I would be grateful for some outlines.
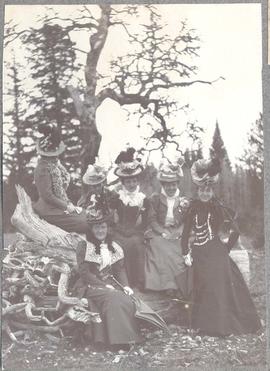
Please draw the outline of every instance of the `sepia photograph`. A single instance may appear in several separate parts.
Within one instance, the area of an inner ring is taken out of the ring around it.
[[[2,370],[80,370],[240,369],[266,369],[266,293],[264,215],[264,160],[262,70],[262,16],[260,3],[200,4],[103,4],[44,5],[4,5],[3,63],[3,132],[2,175],[3,204],[2,301]]]

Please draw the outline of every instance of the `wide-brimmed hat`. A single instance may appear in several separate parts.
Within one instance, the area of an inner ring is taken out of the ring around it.
[[[111,217],[111,213],[107,206],[103,195],[99,195],[93,194],[91,197],[89,206],[86,209],[87,221],[89,225],[103,223],[103,222],[107,222]]]
[[[129,148],[125,151],[120,152],[120,153],[114,162],[118,165],[114,172],[117,177],[121,178],[128,178],[136,176],[140,174],[141,174],[144,169],[141,163],[140,164],[140,159],[135,157],[136,150],[133,147]]]
[[[38,130],[42,135],[42,137],[38,139],[36,146],[37,152],[40,155],[49,157],[58,156],[63,153],[65,149],[65,145],[61,139],[61,134],[58,128],[57,129],[57,124],[51,123],[49,124],[43,124],[39,125]]]
[[[88,165],[88,167],[82,179],[83,183],[89,185],[95,185],[103,183],[106,179],[106,173],[105,169],[101,166],[96,164],[95,164]]]
[[[90,225],[96,224],[100,224],[104,222],[106,222],[111,218],[111,214],[109,213],[103,213],[105,212],[101,209],[92,208],[90,209],[88,208],[86,213],[87,215],[87,223]]]
[[[172,182],[179,181],[182,176],[183,178],[183,174],[182,167],[184,164],[184,159],[180,157],[175,160],[175,161],[171,162],[167,159],[165,159],[161,162],[157,176],[157,179],[161,182]]]
[[[211,159],[200,159],[194,162],[191,168],[191,173],[192,181],[197,185],[201,187],[204,186],[208,185],[212,185],[218,182],[219,177],[219,173],[221,172],[220,162],[218,158],[213,158]]]

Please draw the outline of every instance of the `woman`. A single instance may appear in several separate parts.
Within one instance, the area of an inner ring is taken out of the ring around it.
[[[102,195],[103,198],[107,196],[105,192],[106,172],[103,167],[96,164],[92,164],[88,166],[88,167],[82,179],[82,194],[80,198],[77,203],[78,206],[87,209],[92,203],[95,198],[93,195]]]
[[[193,181],[198,187],[198,199],[193,201],[190,207],[185,223],[181,241],[183,252],[187,266],[191,265],[193,260],[194,301],[192,315],[192,327],[199,330],[204,334],[212,336],[223,336],[233,334],[237,335],[249,333],[254,333],[261,328],[261,324],[246,284],[238,268],[229,255],[229,251],[235,244],[239,236],[238,228],[233,220],[232,227],[227,244],[219,239],[219,232],[224,222],[228,217],[228,211],[215,200],[212,186],[218,179],[220,169],[218,161],[214,160],[198,160],[192,165],[191,173]],[[189,238],[192,231],[194,232],[194,240],[189,251]]]
[[[75,206],[69,199],[66,192],[70,181],[70,175],[61,163],[58,157],[64,152],[65,146],[60,137],[60,134],[55,124],[50,124],[46,125],[40,125],[39,130],[42,136],[37,143],[37,152],[40,157],[37,165],[34,171],[34,180],[39,196],[38,201],[32,205],[40,217],[44,219],[48,222],[57,226],[68,232],[86,233],[87,227],[86,212],[81,208]]]
[[[182,169],[183,162],[180,158],[176,164],[164,163],[160,166],[158,177],[162,187],[161,192],[157,194],[153,194],[150,200],[149,223],[150,228],[144,235],[149,241],[146,252],[145,271],[145,288],[151,290],[160,291],[164,291],[171,296],[181,296],[185,295],[185,274],[186,268],[179,244],[179,239],[181,238],[183,223],[186,211],[189,205],[189,201],[184,197],[180,195],[179,184],[180,178],[183,176]]]
[[[130,295],[134,293],[129,286],[124,266],[124,254],[122,249],[108,234],[108,228],[107,221],[109,216],[104,213],[96,204],[88,213],[88,220],[90,227],[87,233],[88,244],[84,241],[79,244],[77,250],[77,262],[80,279],[76,286],[79,287],[79,296],[87,298],[90,311],[99,312],[102,320],[100,324],[94,323],[92,327],[92,338],[95,343],[101,343],[112,347],[111,350],[127,349],[128,345],[141,342],[142,340],[136,321],[135,314],[135,306]],[[123,286],[124,293],[119,287],[114,278]]]
[[[123,188],[114,193],[110,200],[110,208],[115,210],[116,218],[116,222],[114,228],[114,238],[118,241],[124,250],[125,258],[125,264],[130,287],[136,287],[142,291],[144,283],[144,256],[145,250],[144,245],[143,234],[147,221],[148,202],[144,193],[139,190],[139,176],[142,172],[143,168],[139,160],[134,157],[135,151],[132,147],[126,151],[122,151],[119,155],[116,160],[117,167],[115,173],[120,179]]]

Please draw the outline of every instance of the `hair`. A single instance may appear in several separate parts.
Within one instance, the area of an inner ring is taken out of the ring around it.
[[[162,187],[167,184],[174,183],[176,183],[178,186],[180,184],[180,180],[176,180],[174,181],[168,182],[164,181],[160,181],[160,182],[162,186]]]
[[[95,252],[98,254],[100,254],[100,247],[101,241],[98,240],[94,235],[92,231],[92,225],[89,226],[91,227],[87,230],[86,235],[86,237],[87,241],[92,242],[95,246]],[[113,240],[111,235],[112,234],[108,233],[105,240],[108,245],[108,249],[113,253],[115,252],[115,250],[112,245]],[[100,223],[95,223],[98,224]]]
[[[59,155],[52,156],[40,155],[41,158],[48,160],[52,160],[60,157],[59,156]]]
[[[132,175],[130,176],[124,177],[120,177],[120,180],[122,184],[126,181],[125,180],[129,179],[136,178],[139,183],[138,175]]]

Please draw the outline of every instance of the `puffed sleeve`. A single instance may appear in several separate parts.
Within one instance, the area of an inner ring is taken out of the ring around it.
[[[113,273],[116,279],[124,286],[128,286],[129,285],[127,276],[124,263],[124,259],[122,259],[114,263],[112,267]]]
[[[150,209],[150,202],[148,198],[145,198],[143,202],[143,210],[141,214],[142,216],[142,228],[146,229],[148,222],[148,216]]]
[[[38,190],[38,192],[41,198],[47,203],[63,210],[66,210],[67,206],[67,201],[62,200],[55,196],[53,192],[51,177],[49,172],[47,168],[45,167],[37,167],[35,170],[35,183]]]
[[[187,211],[184,220],[184,225],[182,233],[181,241],[182,253],[184,255],[188,254],[189,250],[189,239],[190,235],[193,225],[193,209],[192,204]]]
[[[233,248],[237,241],[240,235],[240,233],[238,225],[236,218],[236,214],[233,209],[227,208],[223,208],[224,219],[225,223],[226,221],[229,223],[230,227],[230,232],[228,240],[227,245],[229,251]]]
[[[89,285],[87,284],[98,286],[105,286],[105,283],[101,280],[93,273],[91,271],[91,267],[93,263],[85,261],[86,246],[87,246],[86,242],[81,240],[78,244],[76,252],[77,265],[79,274],[84,284]]]
[[[158,195],[154,195],[150,198],[149,202],[148,219],[148,226],[152,228],[152,230],[161,235],[164,232],[166,232],[166,228],[159,224],[158,220],[157,222],[158,206]]]
[[[107,200],[109,208],[113,210],[116,209],[117,209],[119,200],[119,196],[117,192],[113,191],[111,191],[107,190]]]

